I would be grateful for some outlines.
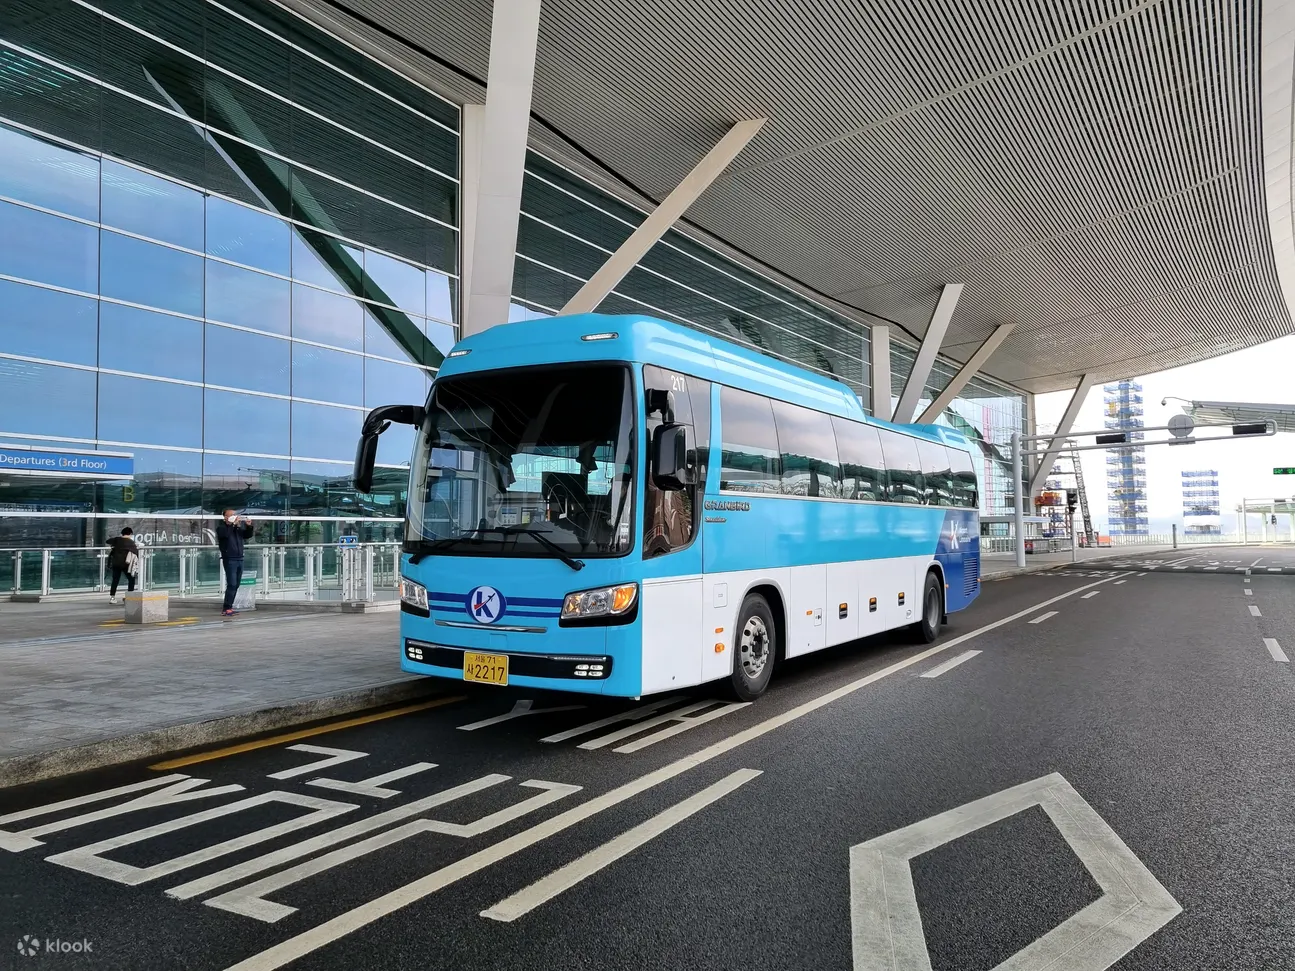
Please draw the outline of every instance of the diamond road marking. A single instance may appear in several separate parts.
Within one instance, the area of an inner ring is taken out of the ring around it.
[[[1010,788],[850,848],[852,946],[854,971],[930,971],[931,965],[911,873],[910,859],[1034,806],[1041,807],[1104,892],[1101,897],[997,966],[998,971],[1104,971],[1180,913],[1182,908],[1096,812],[1059,773]]]

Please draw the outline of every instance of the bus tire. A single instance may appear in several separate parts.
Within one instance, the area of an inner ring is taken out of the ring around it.
[[[752,702],[765,691],[770,681],[775,662],[779,634],[774,614],[765,598],[759,594],[750,594],[744,600],[734,636],[734,662],[730,682],[730,691],[739,701]]]
[[[926,577],[921,604],[921,619],[909,628],[919,643],[933,643],[939,635],[944,613],[943,598],[939,576],[933,571],[929,571]]]

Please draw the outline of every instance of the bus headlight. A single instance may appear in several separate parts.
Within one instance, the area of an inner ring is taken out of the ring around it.
[[[637,602],[638,584],[628,583],[571,593],[565,596],[560,617],[560,622],[622,617],[631,613]]]
[[[398,584],[400,600],[423,611],[428,611],[428,599],[426,587],[402,576]]]

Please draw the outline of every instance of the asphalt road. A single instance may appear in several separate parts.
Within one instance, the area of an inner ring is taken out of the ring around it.
[[[876,639],[791,663],[757,704],[730,707],[703,692],[633,704],[479,690],[424,710],[168,769],[136,766],[0,792],[0,968],[400,969],[911,969],[987,971],[1016,954],[1013,969],[1282,969],[1295,967],[1295,681],[1285,655],[1295,652],[1295,579],[1252,567],[1250,576],[1221,568],[1242,557],[1212,549],[1199,564],[1169,554],[990,582],[974,608],[955,616],[934,649]],[[26,934],[41,953],[19,953]]]

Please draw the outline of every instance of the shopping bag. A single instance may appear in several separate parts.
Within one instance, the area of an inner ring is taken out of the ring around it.
[[[256,609],[255,597],[257,581],[256,574],[244,574],[236,593],[232,609],[239,611],[251,611]]]

